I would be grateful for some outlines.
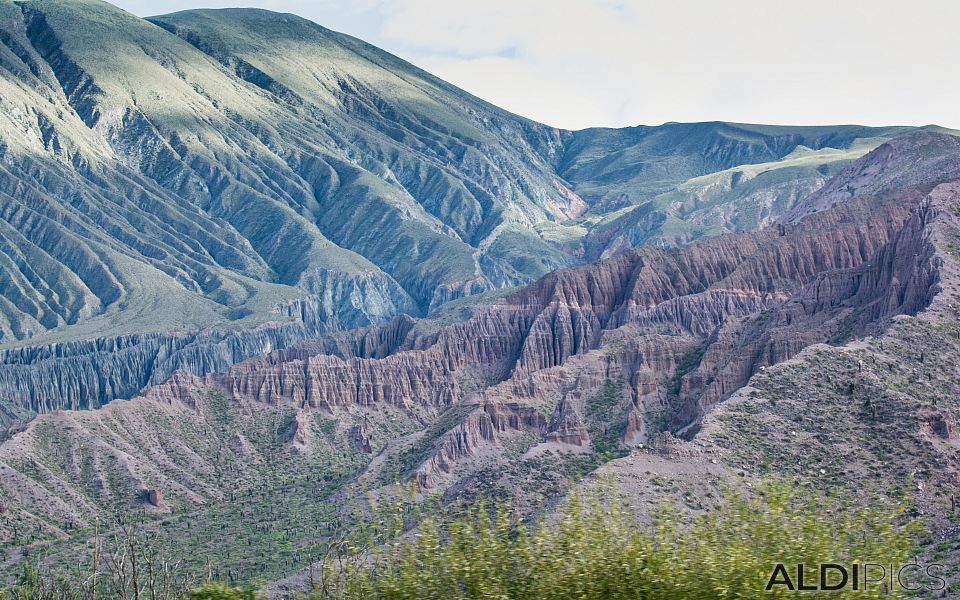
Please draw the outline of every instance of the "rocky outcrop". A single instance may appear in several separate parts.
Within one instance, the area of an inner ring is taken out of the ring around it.
[[[809,345],[824,341],[841,342],[877,332],[896,314],[915,314],[929,305],[938,291],[940,258],[932,238],[946,196],[952,196],[951,203],[960,200],[957,184],[951,183],[936,187],[936,193],[917,203],[905,203],[902,198],[916,195],[906,190],[898,201],[863,198],[844,204],[845,209],[874,212],[885,205],[886,222],[870,222],[868,234],[856,233],[863,222],[851,221],[841,228],[827,226],[826,222],[837,218],[836,211],[820,212],[801,222],[808,226],[842,234],[833,241],[829,235],[822,238],[823,248],[832,248],[835,267],[812,278],[785,301],[750,319],[726,323],[713,334],[698,366],[682,377],[680,393],[681,406],[672,423],[679,428],[699,420],[709,408],[742,386],[759,369],[787,360]],[[853,241],[860,240],[847,246],[842,240]]]
[[[145,387],[165,381],[176,371],[201,375],[226,370],[235,363],[301,342],[311,334],[300,324],[279,324],[244,330],[211,330],[189,333],[167,333],[144,334],[11,348],[0,351],[0,393],[13,404],[41,413],[65,409],[75,410],[95,408],[115,399],[127,399],[138,395]]]
[[[413,476],[419,486],[427,489],[436,487],[439,478],[453,474],[457,464],[465,459],[479,454],[484,446],[494,448],[501,436],[510,431],[538,430],[545,425],[544,417],[528,406],[515,404],[485,403],[471,412],[455,427],[441,436],[432,454],[416,471]]]
[[[362,423],[353,427],[351,431],[351,435],[354,443],[357,449],[365,454],[373,454],[373,448],[365,425]]]
[[[288,433],[290,442],[294,450],[298,452],[308,452],[312,439],[312,433],[309,420],[310,418],[306,411],[300,410],[295,413]]]
[[[879,327],[893,315],[918,312],[932,300],[937,282],[936,250],[928,241],[938,211],[912,187],[897,194],[856,198],[792,224],[786,223],[752,234],[728,235],[676,250],[643,248],[627,251],[588,267],[558,271],[483,310],[470,319],[424,337],[405,327],[384,336],[404,341],[387,345],[389,351],[370,356],[325,353],[322,349],[269,356],[188,383],[178,380],[151,389],[149,397],[188,400],[192,390],[216,389],[234,400],[317,408],[332,414],[344,409],[384,405],[417,414],[426,407],[437,414],[460,402],[476,381],[483,381],[483,398],[555,406],[551,425],[537,434],[577,447],[589,442],[590,395],[600,393],[606,381],[621,381],[628,386],[630,406],[617,406],[616,419],[622,419],[621,438],[638,444],[652,427],[647,412],[660,411],[676,431],[695,423],[708,408],[742,386],[758,368],[785,360],[809,344],[860,335]],[[475,423],[469,436],[431,460],[443,472],[455,458],[472,452],[473,441],[485,439],[482,425]],[[573,369],[580,374],[572,380],[564,374]]]
[[[17,413],[0,410],[0,423],[10,423],[18,414],[45,413],[63,409],[80,410],[97,408],[113,400],[133,398],[145,388],[163,382],[177,371],[200,376],[225,371],[234,364],[273,352],[305,346],[312,350],[341,356],[382,357],[398,349],[413,326],[414,321],[406,316],[391,320],[392,310],[342,310],[341,304],[327,302],[321,316],[306,309],[309,299],[281,307],[280,312],[296,317],[299,321],[271,323],[254,328],[212,329],[194,332],[142,334],[0,349],[0,395],[12,406],[24,409]],[[338,330],[349,323],[353,327],[367,327],[339,335],[320,335]],[[372,302],[371,297],[361,294],[356,300],[362,307],[365,299]],[[293,354],[280,353],[277,357],[290,358]],[[375,323],[381,327],[368,328]]]
[[[169,508],[165,502],[162,491],[154,489],[145,491],[144,496],[147,502],[152,507],[161,511],[169,511]]]
[[[955,434],[955,426],[948,415],[938,414],[931,417],[928,422],[930,429],[935,435],[945,440],[950,440]]]

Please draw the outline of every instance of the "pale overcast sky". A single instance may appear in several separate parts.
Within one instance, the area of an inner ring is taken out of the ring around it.
[[[499,106],[551,125],[573,129],[591,126],[621,126],[679,121],[723,120],[788,124],[939,124],[960,129],[960,0],[805,0],[797,2],[762,0],[221,0],[117,0],[113,3],[142,16],[200,7],[252,6],[299,14],[330,28],[354,35],[387,50]]]

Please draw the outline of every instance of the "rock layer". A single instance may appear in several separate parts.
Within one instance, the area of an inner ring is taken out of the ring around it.
[[[297,17],[256,10],[190,11],[144,20],[95,0],[0,0],[0,354],[0,396],[14,407],[0,406],[3,423],[29,411],[90,407],[133,395],[179,368],[203,376],[255,355],[324,332],[383,324],[398,314],[425,316],[452,300],[534,281],[546,273],[640,243],[680,244],[727,231],[744,231],[772,221],[832,173],[867,149],[862,140],[887,139],[905,128],[827,127],[800,128],[707,123],[570,132],[548,127],[498,109],[376,48]],[[301,322],[303,327],[236,334],[282,318]],[[80,350],[81,346],[138,346],[117,357]],[[38,357],[29,374],[20,369],[27,355]]]

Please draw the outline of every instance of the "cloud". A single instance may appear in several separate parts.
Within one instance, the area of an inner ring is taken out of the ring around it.
[[[960,19],[960,4],[951,0],[879,1],[811,0],[789,3],[754,0],[652,2],[643,0],[355,0],[259,0],[252,5],[301,14],[324,25],[368,40],[495,104],[549,124],[571,128],[717,119],[755,122],[812,123],[923,124],[933,122],[960,127],[960,78],[954,77],[953,59],[960,54],[960,38],[954,31]],[[192,0],[127,0],[137,13],[162,12],[192,4]],[[237,2],[215,0],[220,6]]]

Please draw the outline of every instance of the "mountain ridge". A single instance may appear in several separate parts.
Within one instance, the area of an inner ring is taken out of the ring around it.
[[[59,83],[69,106],[84,125],[98,131],[124,162],[225,224],[250,258],[222,256],[226,248],[211,253],[217,266],[203,269],[221,285],[211,299],[230,309],[250,295],[228,280],[232,270],[261,281],[293,286],[314,258],[307,258],[322,248],[322,269],[378,272],[395,303],[415,303],[421,312],[468,290],[523,283],[574,260],[541,241],[530,229],[535,222],[578,216],[588,208],[546,163],[573,159],[561,158],[584,132],[563,132],[505,113],[378,49],[296,17],[261,11],[191,11],[141,20],[99,2],[65,2],[7,3],[9,13],[19,6],[23,30],[6,34],[27,60],[29,70],[41,73],[47,84]],[[359,215],[386,214],[385,226],[423,240],[449,258],[449,266],[424,258],[418,275],[394,260],[394,252],[348,225],[323,224],[331,210]],[[264,193],[282,201],[257,201],[257,220],[286,223],[300,241],[287,237],[275,240],[236,206],[238,192],[252,199]],[[329,165],[297,153],[276,155],[283,143],[277,134],[316,137],[312,151],[335,146]],[[503,150],[490,162],[475,156],[476,144],[498,129],[522,141],[514,157]],[[278,125],[290,121],[274,104],[298,104],[317,125],[305,132]],[[497,256],[500,245],[514,249],[533,244],[523,272]],[[235,143],[212,145],[221,134],[202,134],[211,122],[253,150],[248,159],[238,155]],[[764,151],[762,159],[780,158],[805,138],[793,133],[775,138],[782,147]],[[59,30],[63,23],[91,21],[85,38],[75,43]],[[391,136],[418,148],[420,167],[397,154]],[[131,48],[121,64],[99,52],[108,39],[113,46]],[[351,120],[348,128],[324,128],[322,121],[358,115],[370,121]],[[513,182],[496,175],[508,163],[529,174]],[[218,182],[178,158],[182,152],[191,161],[220,173]],[[356,193],[381,200],[356,208],[336,198],[357,199]],[[301,53],[292,63],[281,49],[288,40],[296,40]],[[468,120],[458,120],[434,98],[443,92],[442,103],[461,107]],[[354,148],[335,148],[343,134],[364,136]],[[547,202],[522,200],[529,192],[556,189]],[[246,116],[252,109],[275,115],[269,126]],[[726,123],[685,126],[691,129],[740,131]],[[275,176],[250,173],[240,161],[278,172]],[[292,196],[276,187],[302,184],[309,186]],[[392,89],[409,89],[415,111]],[[399,185],[400,197],[367,175]],[[451,167],[468,186],[454,185],[447,173]],[[202,275],[191,265],[184,274],[195,282]],[[497,196],[515,197],[520,204],[498,204]],[[211,162],[210,150],[222,147],[223,157]],[[364,73],[383,89],[356,79]],[[171,122],[171,106],[185,110]],[[234,109],[206,110],[207,102]],[[462,247],[444,241],[451,236],[466,243]],[[359,89],[376,104],[358,99]],[[734,166],[735,161],[720,159],[719,166]],[[683,170],[676,178],[706,169]],[[309,199],[325,192],[332,200]],[[276,243],[286,248],[281,262]],[[210,137],[200,148],[198,134]],[[424,112],[432,113],[430,120],[419,122]],[[443,280],[445,270],[458,282]],[[187,132],[181,121],[196,123]],[[448,139],[441,144],[424,135]],[[310,68],[306,82],[297,78]],[[56,140],[56,126],[46,128]],[[347,164],[359,160],[360,171]],[[44,55],[32,55],[34,44]]]
[[[278,594],[306,584],[334,538],[361,527],[377,507],[402,499],[412,512],[479,499],[508,499],[521,516],[534,516],[575,489],[612,477],[642,519],[664,501],[696,513],[770,475],[786,474],[804,487],[830,492],[837,486],[918,487],[909,509],[929,514],[934,539],[955,538],[954,498],[959,497],[960,325],[960,136],[939,127],[783,126],[710,122],[565,131],[505,112],[373,46],[291,15],[248,9],[190,11],[141,19],[98,0],[0,0],[0,562],[0,581],[9,580],[27,560],[55,573],[87,555],[94,532],[109,537],[126,517],[153,544],[181,558],[184,573],[237,583],[272,580]]]
[[[824,343],[842,344],[897,327],[907,315],[943,314],[956,291],[957,262],[950,245],[956,236],[957,181],[936,183],[941,173],[932,168],[928,185],[884,188],[882,193],[860,195],[760,231],[725,235],[670,249],[642,246],[589,265],[560,270],[479,309],[469,319],[424,330],[403,316],[384,327],[318,337],[314,346],[280,350],[200,378],[181,372],[130,402],[114,402],[101,409],[40,415],[0,445],[0,489],[12,508],[32,502],[30,514],[20,512],[0,534],[22,541],[25,530],[50,560],[71,562],[81,540],[69,533],[114,510],[142,511],[156,535],[190,539],[193,568],[204,569],[204,555],[247,577],[287,575],[306,566],[330,525],[350,509],[350,494],[391,497],[408,481],[427,497],[437,496],[446,502],[489,495],[510,497],[521,507],[567,492],[570,481],[594,470],[651,469],[639,446],[678,452],[661,460],[735,480],[740,465],[730,458],[766,448],[757,439],[735,453],[716,433],[716,406],[748,385]],[[274,526],[290,532],[292,518],[300,523],[289,538],[300,551],[280,550],[281,562],[268,560],[275,546],[248,545],[264,512],[248,507],[273,502],[279,493],[297,509],[289,514],[269,513]],[[231,502],[231,481],[243,481],[248,504]],[[223,536],[239,541],[230,557],[221,553]],[[704,465],[705,447],[721,448],[711,466]],[[148,504],[149,490],[162,492],[164,507]],[[910,142],[892,146],[909,158]],[[323,472],[343,483],[316,479]],[[672,441],[674,433],[693,442]]]
[[[679,245],[728,231],[746,231],[770,223],[840,168],[904,128],[788,127],[709,123],[566,132],[509,114],[373,46],[294,16],[255,10],[204,10],[140,19],[97,0],[1,1],[0,78],[5,103],[0,126],[3,176],[0,277],[0,384],[7,416],[24,408],[93,407],[132,395],[181,369],[201,376],[271,350],[297,344],[319,334],[386,323],[397,315],[427,316],[454,299],[530,283],[557,268],[579,264],[640,244]],[[755,174],[741,162],[767,165]]]

